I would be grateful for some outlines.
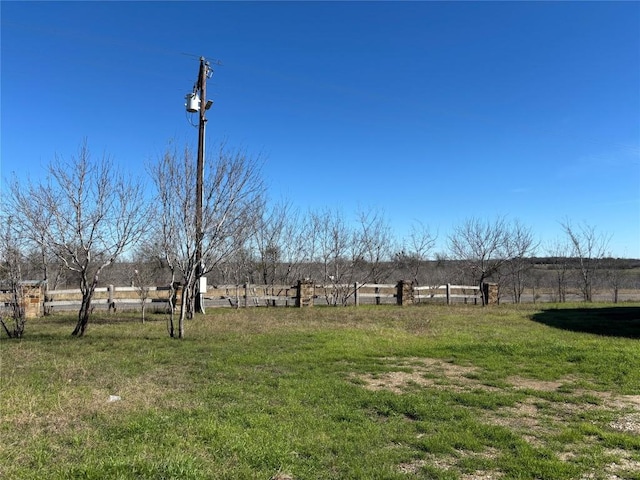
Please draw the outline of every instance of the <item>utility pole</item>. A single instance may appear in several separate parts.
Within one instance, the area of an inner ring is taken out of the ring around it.
[[[195,113],[197,110],[199,113],[199,123],[197,165],[196,194],[195,228],[196,242],[196,286],[194,311],[198,313],[205,313],[204,306],[204,294],[206,291],[206,277],[203,277],[204,267],[202,251],[203,235],[203,192],[204,170],[205,138],[205,128],[207,120],[205,113],[211,106],[213,102],[206,100],[206,81],[212,73],[209,62],[204,57],[200,57],[200,63],[198,77],[193,89],[193,93],[187,95],[187,111]]]
[[[206,84],[208,65],[205,61],[204,57],[200,57],[200,63],[198,79],[200,94],[199,128],[198,141],[197,168],[196,201],[196,260],[197,264],[196,277],[196,293],[194,310],[198,313],[204,313],[204,289],[202,283],[202,276],[204,268],[202,254],[203,228],[202,230],[203,199],[204,154],[205,148],[205,133],[206,119],[205,115],[206,107]]]

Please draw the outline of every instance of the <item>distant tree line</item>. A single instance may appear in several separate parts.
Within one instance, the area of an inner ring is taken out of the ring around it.
[[[357,211],[353,222],[342,211],[328,208],[301,212],[289,201],[270,202],[261,170],[262,159],[221,144],[214,155],[207,159],[204,175],[202,236],[199,241],[195,223],[196,158],[190,149],[171,146],[147,168],[152,191],[146,188],[144,179],[134,178],[119,170],[108,156],[93,158],[85,141],[69,160],[57,155],[48,165],[47,178],[36,182],[10,181],[2,207],[2,226],[0,248],[0,280],[5,288],[15,290],[22,279],[46,281],[50,290],[62,285],[80,287],[82,301],[73,335],[83,336],[89,322],[95,288],[110,281],[131,283],[143,289],[145,285],[182,285],[183,291],[175,320],[172,313],[167,326],[170,337],[183,338],[186,318],[193,317],[198,267],[211,284],[292,284],[305,277],[334,287],[333,305],[344,304],[353,282],[384,283],[404,279],[422,285],[498,283],[501,296],[519,304],[526,286],[552,287],[557,301],[564,302],[572,289],[578,291],[584,301],[592,302],[596,288],[611,288],[615,302],[620,288],[637,288],[640,276],[625,274],[625,267],[639,267],[632,262],[608,258],[609,236],[590,225],[561,221],[561,236],[551,245],[541,246],[532,229],[518,220],[500,216],[490,219],[471,217],[455,227],[445,240],[446,250],[436,252],[437,236],[424,224],[415,222],[405,238],[396,238],[384,213],[373,209]],[[19,337],[24,327],[23,311],[16,310],[1,319],[5,332]]]

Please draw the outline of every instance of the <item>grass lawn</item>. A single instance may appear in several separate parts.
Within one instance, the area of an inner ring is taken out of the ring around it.
[[[640,479],[640,304],[579,306],[500,306],[490,307],[429,305],[406,307],[218,309],[188,322],[184,341],[169,339],[163,315],[151,315],[143,325],[132,315],[95,315],[84,338],[71,337],[75,316],[55,316],[28,322],[25,339],[0,341],[0,477],[6,479],[414,479],[554,479]]]

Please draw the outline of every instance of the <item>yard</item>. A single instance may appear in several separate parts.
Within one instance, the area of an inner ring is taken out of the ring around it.
[[[143,325],[135,314],[95,314],[83,339],[69,336],[77,319],[73,315],[48,317],[28,322],[24,339],[0,341],[0,477],[7,479],[382,479],[639,479],[640,472],[640,303],[615,305],[596,304],[468,306],[425,305],[413,306],[216,309],[187,323],[184,341],[168,338],[163,314],[150,315]]]

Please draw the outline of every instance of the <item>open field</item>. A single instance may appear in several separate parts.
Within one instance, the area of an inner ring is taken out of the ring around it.
[[[467,306],[424,305],[408,307],[216,309],[187,323],[185,341],[167,337],[163,315],[152,315],[141,325],[134,314],[96,314],[84,338],[72,338],[75,316],[53,316],[28,322],[25,339],[0,341],[0,477],[7,479],[75,478],[92,479],[404,479],[417,478],[479,480],[496,479],[611,480],[640,478],[640,303],[613,305],[599,304]]]

